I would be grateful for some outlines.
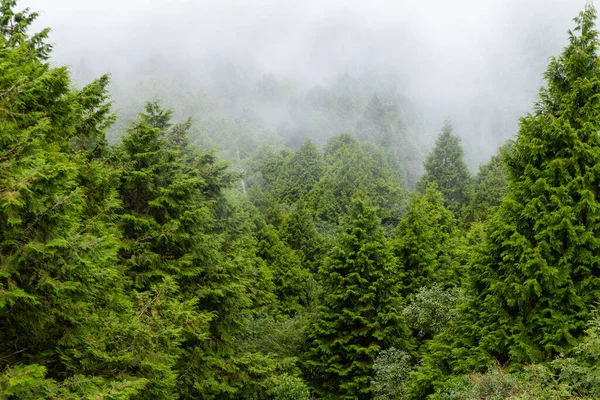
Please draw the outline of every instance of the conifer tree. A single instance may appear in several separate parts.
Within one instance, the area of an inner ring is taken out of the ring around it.
[[[507,154],[509,194],[488,227],[488,235],[482,255],[473,266],[475,292],[482,305],[480,323],[487,322],[489,335],[482,338],[481,345],[501,360],[509,358],[515,361],[547,360],[573,345],[583,332],[592,307],[600,294],[600,258],[595,250],[600,247],[598,221],[600,214],[597,197],[600,180],[597,170],[600,160],[600,106],[596,100],[600,87],[600,60],[598,56],[598,33],[595,27],[596,9],[589,3],[576,20],[575,31],[569,33],[569,44],[558,58],[552,59],[545,74],[547,86],[542,89],[534,111],[521,119],[519,132],[512,151]],[[501,318],[490,320],[483,316],[496,314]]]
[[[329,222],[338,223],[341,216],[347,213],[349,205],[354,194],[361,191],[369,197],[373,204],[380,208],[384,222],[395,221],[403,196],[401,182],[394,178],[394,174],[384,156],[376,149],[361,146],[350,134],[344,133],[329,140],[325,149],[325,159],[327,166],[322,178],[310,193],[308,203],[311,209],[315,210],[315,214],[322,219]]]
[[[453,214],[444,207],[442,195],[433,186],[426,189],[424,194],[415,194],[408,205],[407,212],[396,228],[396,236],[393,244],[394,252],[402,268],[402,293],[404,297],[410,296],[422,287],[434,284],[447,285],[454,283],[452,277],[453,276],[451,254],[453,243],[453,237],[457,234]]]
[[[0,172],[0,322],[0,371],[18,390],[13,396],[43,398],[70,398],[118,396],[125,398],[140,392],[147,382],[142,373],[126,367],[132,356],[133,336],[136,330],[132,304],[123,292],[123,274],[117,263],[119,233],[114,224],[116,173],[106,163],[107,149],[104,130],[111,122],[106,90],[109,78],[103,77],[80,90],[73,89],[66,68],[52,68],[47,60],[52,47],[45,43],[48,30],[29,36],[27,30],[38,14],[27,11],[14,12],[15,1],[5,0],[0,3]]]
[[[371,99],[367,104],[364,112],[356,127],[357,138],[362,141],[369,141],[377,145],[382,149],[392,151],[397,145],[392,122],[378,95],[374,94]]]
[[[294,209],[288,214],[284,216],[280,229],[282,237],[291,248],[299,253],[302,261],[312,273],[317,273],[319,264],[322,260],[324,253],[325,240],[317,230],[312,216],[303,201],[299,201]]]
[[[372,366],[374,359],[380,350],[395,346],[402,349],[409,348],[407,329],[399,309],[401,302],[396,261],[385,237],[375,210],[365,199],[354,198],[348,222],[331,253],[322,266],[321,273],[323,288],[323,297],[318,308],[318,315],[309,333],[309,348],[304,366],[318,393],[324,398],[355,399],[368,399],[371,392]]]
[[[424,191],[432,182],[436,184],[438,189],[442,194],[444,198],[444,205],[456,214],[465,205],[468,200],[470,181],[470,175],[466,166],[463,160],[463,150],[460,144],[460,138],[452,134],[452,127],[449,121],[446,121],[436,141],[434,148],[424,161],[425,173],[417,185],[418,190]]]
[[[321,178],[325,168],[323,157],[321,153],[311,140],[307,140],[303,144],[282,166],[277,178],[276,187],[277,198],[282,202],[290,204],[294,204],[299,200],[304,199]]]
[[[600,208],[598,202],[600,151],[600,105],[596,99],[600,90],[600,61],[598,57],[598,32],[595,27],[596,9],[589,3],[575,20],[576,28],[569,32],[569,43],[559,57],[552,58],[545,74],[546,87],[542,88],[533,112],[520,119],[520,129],[512,150],[507,156],[508,194],[487,225],[485,239],[478,248],[471,266],[467,302],[460,310],[457,324],[433,342],[428,355],[413,380],[413,398],[421,398],[437,384],[438,388],[448,374],[483,370],[496,360],[501,364],[518,364],[550,360],[575,345],[582,334],[600,295],[600,258],[598,254],[600,231]]]
[[[224,364],[223,356],[214,353],[230,345],[228,338],[242,322],[243,314],[235,314],[251,304],[245,297],[245,287],[241,269],[226,259],[222,247],[225,240],[220,231],[217,215],[222,200],[221,190],[230,184],[230,178],[209,154],[201,155],[186,146],[189,123],[171,125],[172,111],[163,109],[157,101],[148,103],[123,140],[119,158],[124,165],[120,189],[123,206],[121,222],[125,244],[120,253],[138,296],[151,299],[148,312],[162,319],[162,324],[175,334],[160,349],[167,354],[155,367],[164,373],[160,383],[171,390],[170,396],[179,395],[186,398],[194,393],[204,393],[196,387],[197,379],[205,378],[208,386],[213,380],[222,385],[228,378],[226,372],[217,370],[215,363]],[[154,301],[168,295],[171,301],[161,310],[153,306]],[[189,371],[198,368],[205,368],[205,375],[190,376]],[[175,368],[179,369],[179,385],[174,385],[177,375]]]
[[[503,159],[503,155],[510,151],[510,143],[500,149],[499,154],[494,155],[489,162],[481,166],[473,179],[472,192],[469,203],[463,211],[463,217],[466,222],[485,221],[500,204],[507,191],[507,174]]]

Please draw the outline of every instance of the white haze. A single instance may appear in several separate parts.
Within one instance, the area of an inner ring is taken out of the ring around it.
[[[452,118],[456,133],[462,137],[471,165],[484,161],[502,142],[516,133],[518,117],[529,110],[542,81],[541,77],[550,56],[558,54],[567,42],[567,30],[572,27],[572,19],[586,4],[581,0],[428,0],[361,0],[224,0],[206,1],[178,0],[24,0],[18,5],[42,12],[35,28],[52,27],[51,42],[55,43],[54,63],[76,66],[83,62],[96,76],[109,71],[116,82],[135,79],[136,72],[151,56],[167,60],[173,72],[204,76],[215,64],[231,62],[281,77],[290,77],[309,86],[318,83],[325,84],[341,73],[360,74],[370,70],[400,76],[401,91],[419,105],[431,135],[435,135],[446,117]]]

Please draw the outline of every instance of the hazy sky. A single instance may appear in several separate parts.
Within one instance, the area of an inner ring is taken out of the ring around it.
[[[349,0],[223,0],[215,1],[169,0],[24,0],[18,5],[42,12],[37,25],[52,27],[51,41],[56,44],[54,58],[60,64],[77,65],[82,59],[96,72],[111,72],[117,80],[152,55],[161,55],[179,69],[202,69],[208,60],[228,60],[247,64],[266,72],[302,78],[311,83],[324,82],[336,74],[374,69],[393,71],[403,77],[404,91],[421,104],[432,126],[437,126],[445,116],[450,116],[463,131],[458,133],[471,140],[488,141],[494,115],[502,114],[510,132],[515,130],[517,116],[530,109],[549,56],[558,54],[567,42],[567,30],[572,27],[572,19],[585,5],[584,0]],[[500,133],[507,138],[515,132]]]

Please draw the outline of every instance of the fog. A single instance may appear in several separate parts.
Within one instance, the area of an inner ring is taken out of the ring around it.
[[[372,74],[389,75],[399,91],[417,105],[429,138],[434,138],[446,117],[451,118],[456,133],[462,137],[469,163],[472,167],[485,160],[504,141],[516,133],[518,117],[530,109],[542,81],[541,77],[550,56],[558,54],[567,42],[567,30],[572,27],[572,20],[586,3],[581,0],[486,0],[429,1],[258,0],[249,1],[133,0],[25,0],[18,5],[42,12],[35,28],[52,27],[50,41],[55,44],[53,63],[71,66],[76,76],[78,69],[86,69],[85,77],[110,72],[116,85],[134,81],[151,60],[160,60],[164,72],[191,80],[210,82],[215,70],[224,65],[235,65],[257,75],[270,74],[305,88],[318,84],[327,85],[342,73],[357,76]]]

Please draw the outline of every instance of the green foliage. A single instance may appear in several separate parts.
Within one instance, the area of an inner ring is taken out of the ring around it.
[[[510,143],[500,149],[500,154],[494,155],[488,163],[480,166],[478,172],[473,179],[472,192],[469,204],[463,209],[463,218],[468,222],[481,221],[485,221],[500,204],[502,200],[507,193],[507,178],[506,169],[502,158],[504,154],[510,152],[511,147]]]
[[[48,30],[29,37],[26,32],[37,13],[13,12],[14,1],[3,1],[1,5],[0,30],[0,147],[0,322],[0,366],[5,394],[19,398],[54,396],[64,398],[77,398],[110,392],[113,388],[125,397],[139,392],[147,382],[137,368],[129,368],[136,342],[130,333],[139,329],[131,299],[125,296],[123,271],[116,260],[121,237],[115,224],[117,172],[107,164],[107,149],[104,130],[112,121],[107,100],[108,77],[103,77],[79,90],[72,89],[66,68],[53,68],[46,61],[51,47],[44,43]]]
[[[456,307],[463,299],[463,295],[458,288],[444,289],[439,286],[435,285],[429,288],[423,287],[415,294],[414,298],[410,304],[404,308],[402,312],[410,328],[417,332],[418,337],[432,338],[447,328],[450,322],[456,320]]]
[[[403,196],[401,184],[394,176],[383,154],[375,149],[361,146],[350,134],[340,134],[329,141],[325,149],[325,159],[327,166],[323,176],[310,194],[309,204],[319,218],[334,223],[339,223],[341,217],[349,212],[348,207],[351,202],[351,198],[359,191],[365,193],[376,206],[380,207],[381,216],[385,224],[397,220]]]
[[[308,269],[302,265],[301,258],[297,252],[289,247],[286,242],[281,240],[276,229],[272,226],[266,224],[262,221],[256,221],[257,252],[256,255],[266,262],[268,268],[271,272],[273,278],[274,292],[279,301],[278,307],[279,311],[288,314],[299,312],[311,302],[309,294],[311,284],[314,280]]]
[[[297,251],[301,258],[303,265],[306,265],[311,272],[316,273],[320,262],[324,254],[326,245],[324,237],[318,232],[312,216],[310,214],[304,202],[300,201],[290,213],[283,215],[280,229],[282,239],[293,249]]]
[[[411,356],[406,352],[393,347],[387,350],[382,350],[377,357],[373,365],[374,378],[371,384],[373,395],[373,400],[399,400],[403,398],[403,386],[407,380],[409,374],[413,369],[411,362]]]
[[[590,91],[600,90],[597,32],[594,27],[595,9],[589,4],[576,20],[576,33],[570,33],[570,43],[559,58],[552,59],[545,75],[548,86],[542,90],[534,112],[522,118],[520,130],[512,150],[506,155],[509,193],[489,224],[484,245],[472,268],[474,297],[478,311],[472,314],[474,326],[486,330],[480,340],[480,346],[503,363],[509,359],[514,362],[548,360],[576,344],[590,316],[590,307],[600,296],[597,249],[600,245],[598,238],[598,221],[600,209],[596,197],[600,176],[596,171],[600,161],[600,150],[597,133],[600,126],[600,108]]]
[[[461,400],[474,399],[565,399],[570,398],[593,399],[600,397],[600,370],[598,362],[600,358],[600,317],[596,313],[590,322],[583,341],[571,351],[568,356],[563,355],[546,364],[532,364],[525,366],[522,370],[511,373],[499,365],[494,366],[484,374],[473,374],[457,377],[446,383],[444,388],[428,398],[436,400],[449,399]]]
[[[308,400],[310,397],[310,393],[307,386],[300,378],[285,374],[276,378],[274,385],[270,392],[274,400]]]
[[[449,375],[484,370],[496,360],[501,364],[510,363],[513,370],[521,364],[551,360],[577,344],[591,315],[591,307],[600,296],[597,250],[599,246],[597,189],[599,185],[600,146],[598,132],[600,128],[600,107],[595,96],[600,90],[597,32],[593,26],[597,11],[589,4],[576,20],[576,28],[561,56],[552,59],[545,75],[547,87],[541,90],[534,112],[521,119],[520,130],[513,147],[506,153],[506,166],[508,174],[508,194],[486,225],[483,241],[476,247],[469,268],[467,299],[459,309],[457,321],[430,344],[422,365],[411,378],[412,398],[421,398],[435,388],[440,388]]]
[[[399,223],[395,231],[393,244],[394,252],[402,267],[402,294],[406,297],[410,296],[422,287],[435,283],[452,286],[455,282],[451,252],[457,235],[456,224],[452,213],[444,207],[442,195],[432,187],[425,189],[424,194],[415,193],[409,202],[406,214]]]
[[[431,183],[435,183],[437,189],[442,193],[444,200],[444,205],[450,210],[457,214],[469,199],[470,175],[468,170],[463,160],[464,153],[460,143],[460,138],[452,134],[452,127],[449,121],[446,121],[436,141],[435,147],[427,157],[425,161],[425,173],[417,185],[417,189],[424,191]]]
[[[304,144],[285,161],[277,175],[277,180],[275,184],[275,193],[279,202],[293,204],[300,200],[305,199],[308,194],[321,178],[325,169],[325,166],[322,154],[311,141],[307,140]]]
[[[304,365],[310,379],[320,395],[326,398],[359,399],[371,395],[372,363],[380,350],[394,345],[405,349],[409,347],[408,331],[399,310],[400,304],[398,274],[395,261],[376,214],[376,210],[365,200],[356,197],[353,202],[348,222],[331,253],[322,266],[320,273],[323,285],[323,297],[318,308],[318,314],[309,332],[310,348],[307,353]]]

